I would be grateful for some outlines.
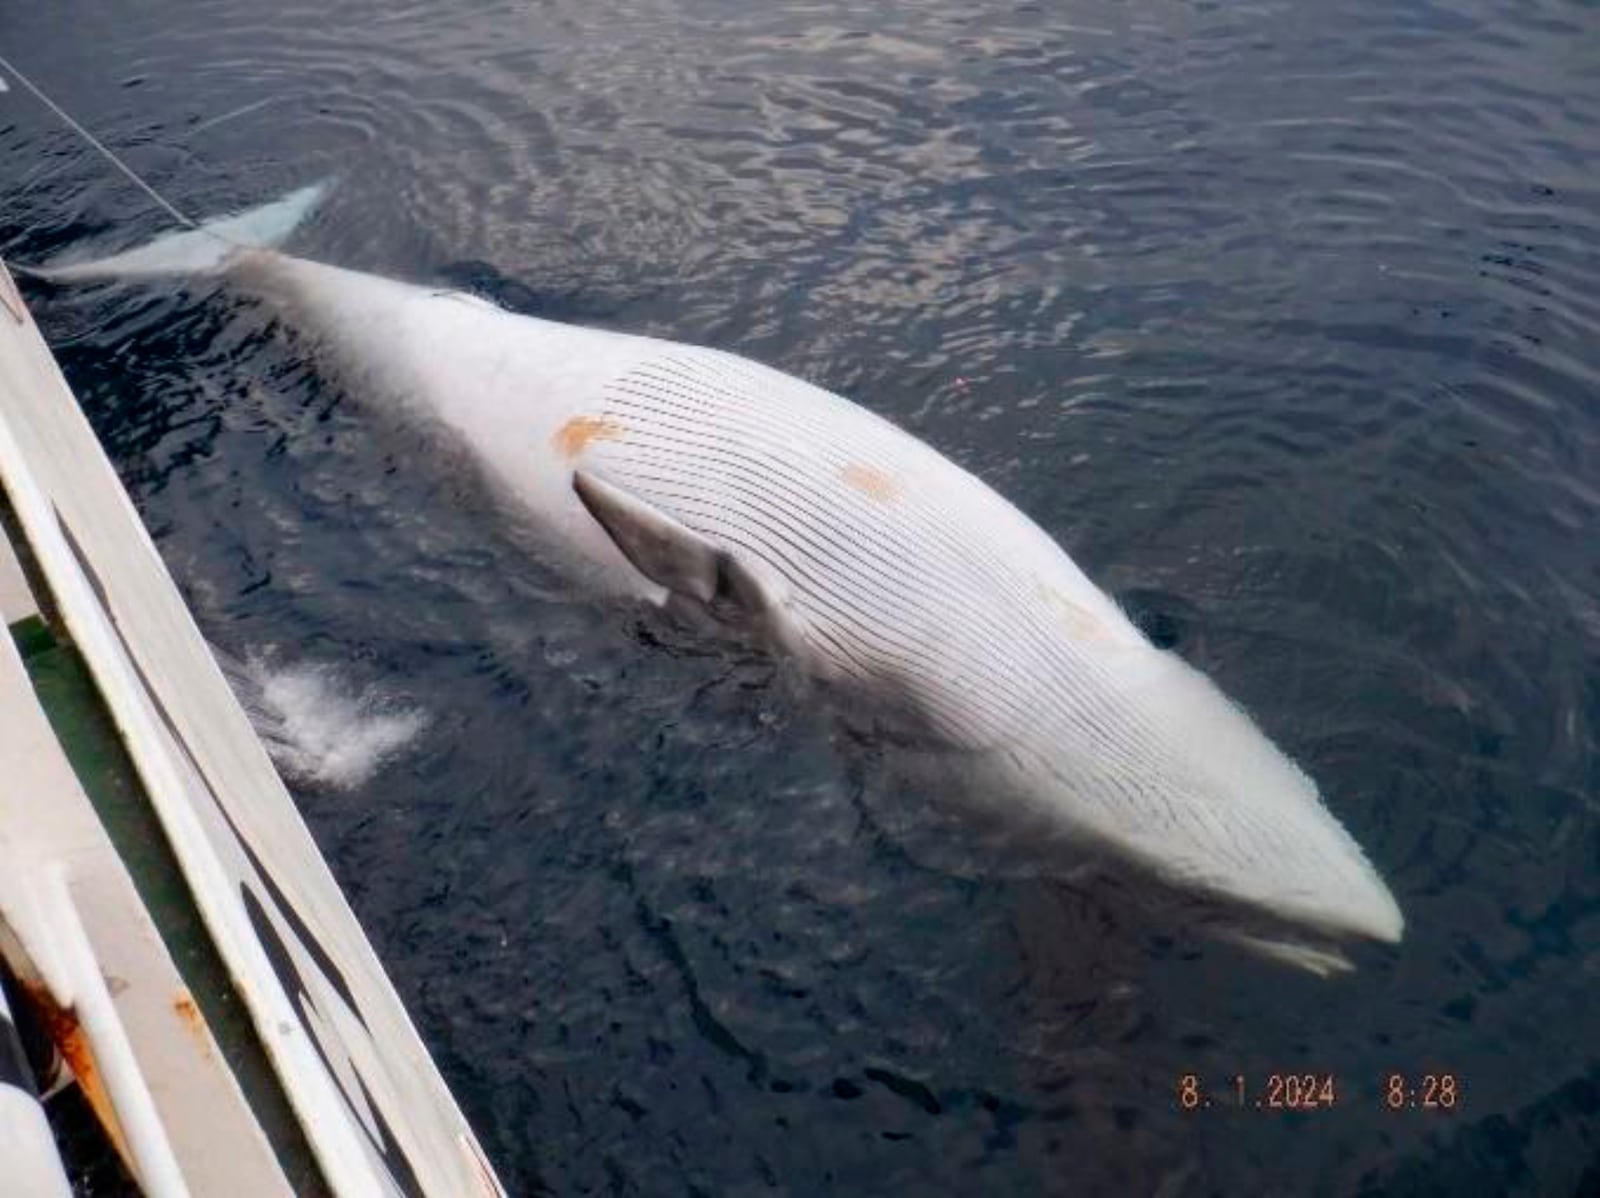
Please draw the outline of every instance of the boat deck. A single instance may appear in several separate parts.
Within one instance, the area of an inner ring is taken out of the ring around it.
[[[0,761],[14,764],[0,798],[0,948],[36,1017],[43,1019],[130,1173],[146,1193],[498,1195],[500,1186],[193,620],[4,268],[0,267],[0,518],[0,613],[12,634],[0,648]]]

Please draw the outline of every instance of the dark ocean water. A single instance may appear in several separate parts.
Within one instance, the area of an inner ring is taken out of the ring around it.
[[[262,313],[213,290],[169,284],[28,291],[38,318],[206,632],[229,647],[322,680],[313,708],[344,739],[399,711],[401,746],[360,780],[300,786],[305,815],[513,1194],[1568,1195],[1600,1193],[1600,537],[1600,7],[1555,1],[1014,4],[556,0],[545,3],[72,3],[0,9],[1,49],[189,212],[224,212],[336,174],[338,191],[295,248],[336,264],[475,289],[521,311],[732,348],[859,399],[977,472],[1059,538],[1087,570],[1244,703],[1307,770],[1391,883],[1409,920],[1406,941],[1332,982],[1292,973],[1172,929],[1131,924],[1094,893],[920,855],[916,795],[893,793],[770,666],[590,602],[520,550],[454,463],[373,425]],[[127,246],[162,227],[149,202],[16,90],[0,98],[0,253],[25,263],[85,245]],[[1338,1104],[1316,1113],[1180,1109],[1177,1079],[1192,1071],[1220,1088],[1287,1069],[1338,1076]],[[1456,1110],[1385,1109],[1385,1077],[1454,1076]],[[327,694],[377,698],[352,715]]]

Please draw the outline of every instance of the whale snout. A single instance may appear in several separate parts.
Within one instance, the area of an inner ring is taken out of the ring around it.
[[[1283,921],[1337,940],[1363,940],[1386,944],[1399,944],[1405,929],[1405,919],[1393,893],[1339,828],[1346,855],[1340,862],[1340,867],[1275,894],[1260,887],[1243,887],[1230,896],[1226,887],[1219,889],[1220,897],[1233,897],[1244,904]]]
[[[1352,836],[1327,808],[1313,783],[1263,738],[1262,743],[1277,759],[1272,766],[1294,782],[1274,792],[1249,794],[1231,806],[1213,795],[1197,794],[1190,801],[1222,818],[1196,820],[1189,828],[1193,838],[1176,850],[1170,841],[1165,859],[1155,864],[1157,872],[1240,911],[1245,921],[1302,932],[1318,941],[1400,943],[1406,922],[1396,897]],[[1153,847],[1147,839],[1142,847],[1147,855]]]
[[[1100,695],[1098,710],[1116,715],[1096,720],[1090,737],[1058,736],[1042,747],[1059,816],[1164,889],[1198,899],[1214,929],[1231,922],[1240,943],[1320,973],[1349,966],[1336,947],[1351,940],[1395,944],[1404,936],[1405,919],[1393,894],[1353,837],[1324,803],[1315,783],[1204,675],[1173,655],[1153,649],[1121,657],[1122,671]]]
[[[1390,944],[1398,944],[1404,935],[1405,919],[1393,893],[1342,828],[1335,825],[1346,853],[1342,869],[1297,912],[1301,921],[1331,935],[1351,939],[1363,939]],[[1285,905],[1285,909],[1292,911],[1294,905]]]
[[[1224,847],[1203,838],[1179,848],[1170,840],[1159,857],[1150,841],[1143,839],[1131,854],[1158,882],[1197,897],[1211,909],[1210,922],[1226,936],[1250,948],[1321,973],[1329,960],[1349,968],[1336,946],[1354,941],[1396,945],[1404,938],[1405,920],[1397,899],[1352,839],[1314,797],[1308,809],[1304,795],[1296,795],[1284,806],[1289,813],[1277,833],[1256,844],[1234,835]]]
[[[1268,959],[1325,977],[1354,969],[1354,965],[1343,949],[1354,941],[1393,945],[1401,941],[1405,922],[1397,901],[1386,885],[1369,869],[1365,880],[1330,887],[1305,904],[1283,904],[1271,909],[1256,904],[1235,908],[1232,914],[1213,915],[1207,930],[1210,934]]]

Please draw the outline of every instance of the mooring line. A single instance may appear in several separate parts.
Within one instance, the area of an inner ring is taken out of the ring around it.
[[[0,55],[0,65],[52,112],[124,174],[163,210],[183,225],[190,228],[199,228],[199,224],[168,201],[108,147],[39,88],[27,76],[4,57]]]

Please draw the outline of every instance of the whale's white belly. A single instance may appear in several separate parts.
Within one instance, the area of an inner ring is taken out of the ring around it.
[[[1050,537],[989,487],[916,438],[842,397],[722,351],[520,317],[478,301],[276,256],[270,266],[345,359],[361,361],[390,401],[449,428],[590,577],[606,588],[662,601],[670,592],[748,617],[817,672],[910,711],[944,743],[991,758],[1011,800],[1061,830],[1110,848],[1168,882],[1337,934],[1398,939],[1402,920],[1391,895],[1305,775],[1200,673],[1151,645]]]

